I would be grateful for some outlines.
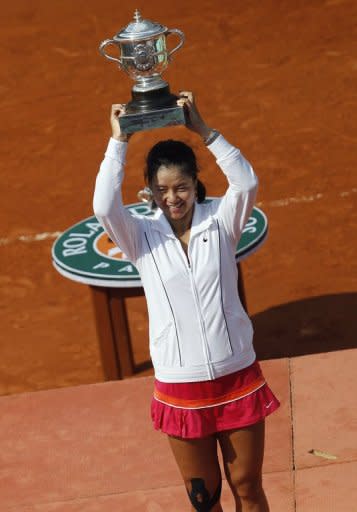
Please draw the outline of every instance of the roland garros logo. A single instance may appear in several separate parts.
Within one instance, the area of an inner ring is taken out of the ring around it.
[[[124,252],[110,238],[96,218],[92,216],[76,224],[64,232],[55,242],[52,249],[52,256],[56,267],[61,272],[80,281],[87,282],[91,279],[107,281],[114,280],[118,282],[122,281],[131,286],[141,286],[140,277],[136,268],[128,259]],[[236,251],[236,256],[242,259],[256,249],[263,241],[267,232],[267,221],[263,212],[255,207],[246,225]],[[149,216],[154,213],[146,203],[135,203],[126,207],[135,216]]]

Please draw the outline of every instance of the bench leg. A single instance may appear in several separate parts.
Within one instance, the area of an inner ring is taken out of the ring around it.
[[[114,341],[119,362],[121,378],[129,377],[134,374],[134,362],[131,339],[124,294],[120,288],[112,288],[110,291],[110,305],[111,317],[114,333]]]
[[[107,288],[96,286],[90,286],[95,315],[96,328],[98,338],[103,369],[105,380],[116,380],[122,378],[120,369],[119,358],[116,347],[114,329],[112,323],[110,303],[110,295]]]

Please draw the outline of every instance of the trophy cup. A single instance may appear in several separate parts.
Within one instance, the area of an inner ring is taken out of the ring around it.
[[[126,72],[136,82],[131,91],[132,99],[126,106],[126,113],[118,119],[123,133],[130,133],[172,125],[185,124],[184,108],[176,104],[177,96],[170,92],[169,84],[160,77],[168,65],[174,52],[181,48],[184,42],[184,33],[177,29],[170,29],[156,22],[143,19],[137,9],[134,14],[134,20],[112,38],[102,42],[99,47],[100,53],[109,60],[118,63],[120,68]],[[173,50],[169,51],[166,46],[166,39],[171,33],[179,36],[180,42]],[[120,49],[120,58],[113,57],[105,52],[105,47],[113,45]]]

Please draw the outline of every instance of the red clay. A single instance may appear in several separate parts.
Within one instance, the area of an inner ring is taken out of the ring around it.
[[[356,81],[357,66],[355,29],[357,6],[352,0],[330,0],[314,2],[235,1],[209,2],[184,0],[178,4],[161,1],[129,3],[86,1],[19,1],[2,4],[0,105],[2,112],[0,157],[3,164],[1,183],[1,320],[0,395],[96,382],[103,380],[90,297],[87,288],[62,278],[52,269],[50,252],[52,241],[21,242],[18,236],[61,231],[90,214],[94,179],[109,136],[108,112],[111,103],[128,100],[132,81],[97,53],[100,41],[112,36],[130,20],[137,6],[145,17],[185,31],[187,42],[165,74],[173,90],[194,89],[204,118],[240,148],[252,162],[260,178],[259,203],[270,219],[270,236],[265,246],[243,265],[250,313],[254,315],[278,306],[315,297],[331,295],[332,304],[328,314],[318,300],[309,324],[296,326],[299,332],[319,341],[315,350],[325,351],[319,328],[337,342],[343,332],[335,332],[329,319],[341,297],[356,290],[356,245],[351,242],[356,220]],[[184,138],[195,146],[209,194],[221,194],[226,184],[199,140],[182,128],[155,131],[135,136],[130,144],[125,194],[126,202],[136,202],[136,193],[143,186],[142,171],[144,155],[154,141],[170,136]],[[145,302],[132,298],[129,309],[137,362],[148,358]],[[279,328],[287,310],[280,310],[269,327],[288,345],[287,328]],[[352,319],[348,312],[343,329],[351,329]]]

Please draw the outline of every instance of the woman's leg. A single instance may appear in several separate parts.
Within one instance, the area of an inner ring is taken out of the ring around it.
[[[269,508],[265,494],[262,485],[262,469],[264,450],[265,422],[263,421],[253,425],[240,429],[217,433],[222,452],[226,477],[231,488],[236,502],[236,512],[269,512]]]
[[[168,436],[169,442],[185,484],[187,492],[193,508],[190,510],[204,512],[223,512],[220,504],[221,484],[221,473],[217,453],[217,443],[216,438],[212,436],[200,439],[184,439]]]

